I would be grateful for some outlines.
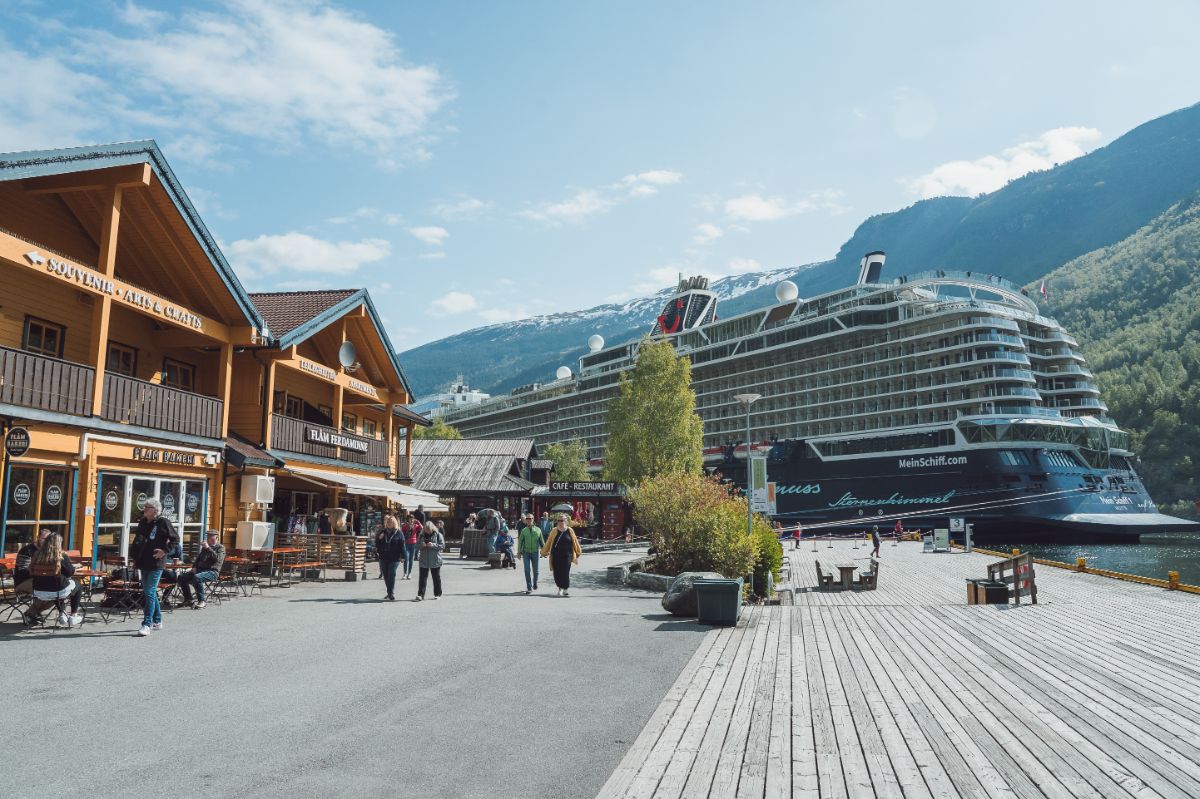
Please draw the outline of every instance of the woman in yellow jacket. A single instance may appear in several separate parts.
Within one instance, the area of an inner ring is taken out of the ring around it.
[[[569,525],[566,514],[559,516],[556,526],[551,530],[549,537],[541,551],[542,556],[549,556],[554,579],[558,589],[558,595],[564,597],[569,596],[570,570],[573,563],[577,563],[581,550],[576,535]]]

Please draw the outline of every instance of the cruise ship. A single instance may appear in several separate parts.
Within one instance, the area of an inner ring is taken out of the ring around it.
[[[651,336],[669,338],[678,353],[690,357],[697,412],[703,419],[705,466],[744,486],[747,453],[768,455],[768,479],[775,483],[777,519],[823,530],[900,523],[907,529],[946,526],[950,517],[965,518],[979,540],[1135,540],[1142,533],[1200,529],[1200,525],[1160,513],[1138,477],[1129,435],[1112,422],[1076,341],[1019,287],[999,277],[973,272],[931,271],[884,281],[885,253],[873,251],[862,259],[854,285],[805,300],[789,280],[777,285],[774,305],[728,318],[717,318],[717,297],[704,277],[683,278],[652,326]],[[603,467],[607,404],[616,394],[620,375],[634,368],[640,340],[607,347],[599,336],[592,336],[576,370],[561,366],[554,381],[517,388],[511,394],[447,412],[444,419],[469,438],[532,438],[540,445],[577,439],[585,441],[593,469]],[[750,443],[738,394],[762,395],[750,406]]]

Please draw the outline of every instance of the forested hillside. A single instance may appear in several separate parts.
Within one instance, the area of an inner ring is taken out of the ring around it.
[[[1047,279],[1048,302],[1044,312],[1056,318],[1080,341],[1114,419],[1134,434],[1135,448],[1143,462],[1139,469],[1150,491],[1164,512],[1195,517],[1192,501],[1200,498],[1200,192],[1196,192],[1121,242],[1082,256],[1051,272]]]

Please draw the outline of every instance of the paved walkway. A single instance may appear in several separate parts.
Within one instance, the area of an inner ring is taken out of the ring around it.
[[[1098,797],[1195,799],[1200,790],[1200,597],[1038,566],[1039,606],[966,606],[964,577],[982,577],[993,558],[978,554],[922,554],[920,543],[884,544],[879,590],[864,592],[816,592],[814,558],[830,564],[867,557],[868,549],[823,542],[788,551],[797,590],[795,607],[748,608],[739,627],[710,632],[598,796],[613,797],[969,797],[1008,799]]]
[[[6,687],[0,732],[5,797],[116,796],[283,797],[473,797],[534,799],[595,796],[707,631],[663,614],[657,596],[604,585],[604,568],[630,558],[631,554],[584,554],[570,598],[558,599],[546,574],[540,595],[526,596],[518,573],[481,568],[478,562],[451,561],[445,570],[447,596],[441,601],[383,603],[383,582],[306,584],[195,611],[177,610],[165,617],[166,629],[145,639],[134,638],[136,623],[86,624],[78,631],[16,633],[16,625],[0,625],[0,668]],[[415,595],[416,580],[397,584],[401,600]]]

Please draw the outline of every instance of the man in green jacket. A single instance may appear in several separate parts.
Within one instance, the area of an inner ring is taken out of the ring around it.
[[[526,594],[531,594],[538,586],[539,563],[540,551],[545,542],[544,536],[539,527],[535,525],[533,515],[527,513],[522,516],[522,526],[518,536],[518,553],[523,560],[525,577],[527,585]]]

